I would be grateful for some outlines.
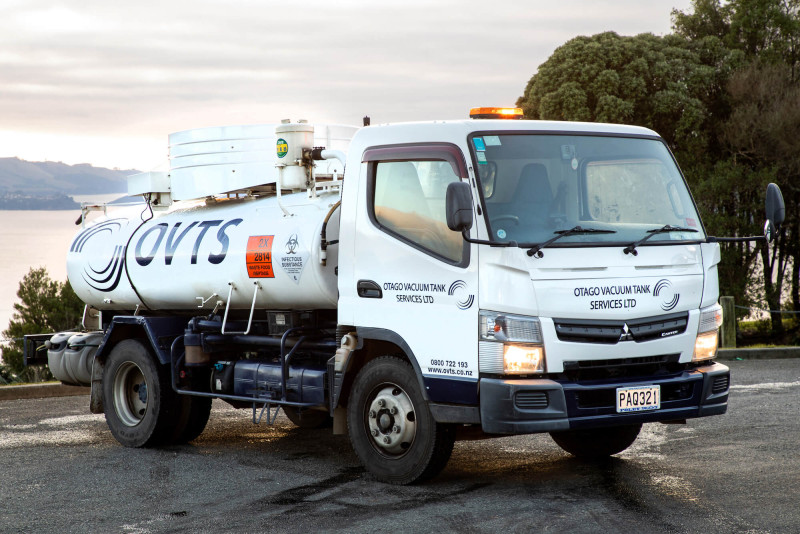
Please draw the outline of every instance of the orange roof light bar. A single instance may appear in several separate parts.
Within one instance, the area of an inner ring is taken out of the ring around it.
[[[521,108],[486,107],[479,107],[470,109],[470,119],[523,119],[523,112]]]

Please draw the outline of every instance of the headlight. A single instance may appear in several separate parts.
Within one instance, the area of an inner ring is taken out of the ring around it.
[[[718,339],[718,331],[713,331],[697,335],[693,357],[693,361],[701,361],[713,359],[716,354]]]
[[[722,307],[717,304],[701,310],[697,336],[692,360],[696,362],[713,359],[716,354],[718,342],[718,332],[722,322]]]
[[[480,367],[482,371],[496,373],[524,375],[529,374],[540,374],[546,372],[545,355],[541,330],[541,324],[538,318],[500,313],[481,310],[479,317],[479,330],[481,349],[481,356]]]
[[[544,348],[540,345],[509,344],[505,343],[503,348],[504,372],[511,374],[535,374],[544,372]]]

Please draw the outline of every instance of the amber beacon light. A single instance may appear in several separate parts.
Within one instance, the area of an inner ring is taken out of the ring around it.
[[[479,107],[470,109],[470,119],[523,119],[523,112],[521,108],[484,107]]]

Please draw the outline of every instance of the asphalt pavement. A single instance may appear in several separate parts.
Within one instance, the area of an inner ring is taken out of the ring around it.
[[[725,362],[732,368],[732,388],[728,414],[690,421],[687,425],[647,424],[632,448],[602,463],[583,463],[562,452],[546,434],[458,442],[448,467],[434,480],[417,486],[399,487],[378,483],[361,468],[345,436],[332,436],[329,430],[300,430],[281,415],[274,426],[253,425],[249,410],[236,410],[217,400],[207,430],[190,445],[151,450],[122,448],[108,432],[103,416],[88,413],[88,395],[0,401],[0,532],[119,532],[140,534],[162,532],[525,532],[800,532],[800,416],[800,359]]]

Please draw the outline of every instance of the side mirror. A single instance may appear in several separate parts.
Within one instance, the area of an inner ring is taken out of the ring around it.
[[[765,204],[767,221],[765,225],[765,236],[768,241],[772,241],[785,218],[785,206],[782,194],[780,189],[774,182],[767,185]]]
[[[462,232],[470,229],[473,223],[472,198],[469,182],[453,182],[448,185],[446,192],[446,217],[448,228],[454,231]]]

